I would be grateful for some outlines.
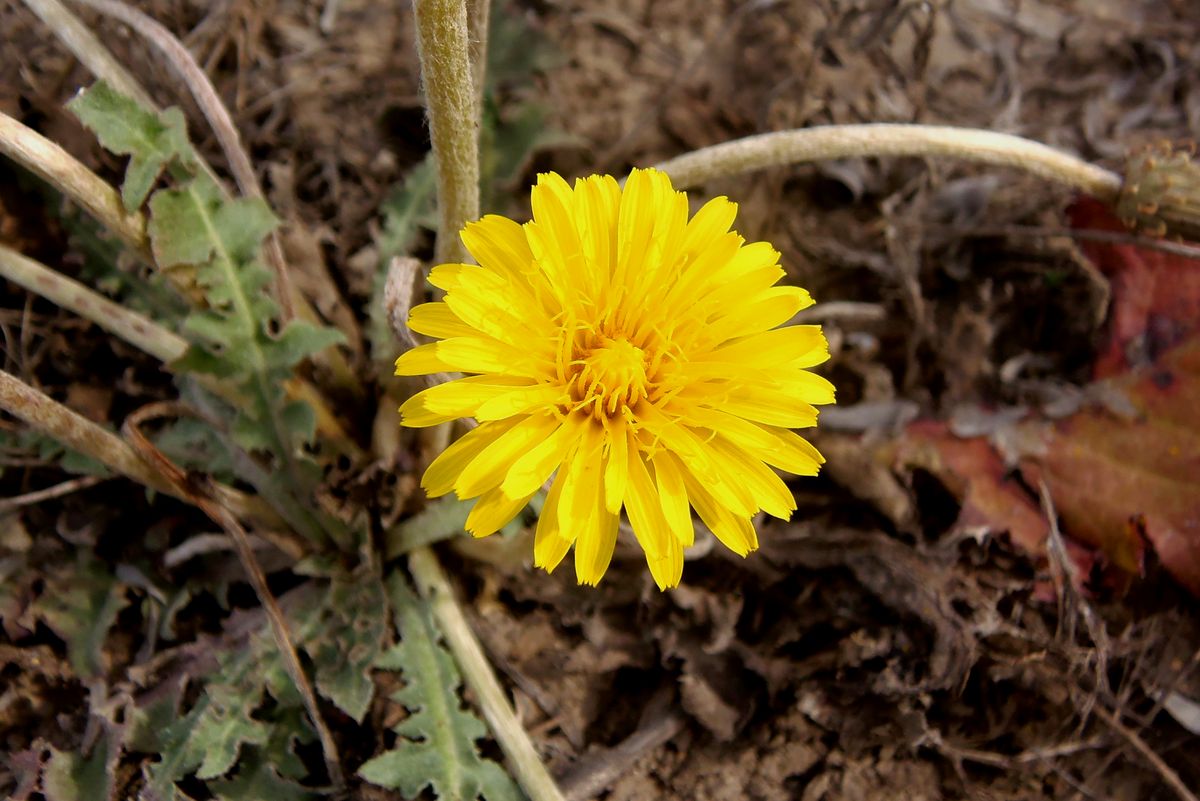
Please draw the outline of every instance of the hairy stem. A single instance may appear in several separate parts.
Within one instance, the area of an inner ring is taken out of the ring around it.
[[[426,546],[412,552],[409,557],[409,567],[421,595],[429,604],[441,631],[463,674],[465,682],[473,691],[497,741],[505,755],[514,776],[531,801],[563,801],[564,797],[547,770],[505,696],[504,692],[454,596],[453,591],[445,574],[432,551]]]
[[[118,192],[59,146],[6,114],[0,111],[0,152],[25,168],[33,172],[77,202],[93,217],[119,237],[123,243],[138,252],[143,259],[150,261],[150,249],[146,231],[146,221],[142,213],[126,211]]]
[[[700,149],[661,163],[658,168],[668,173],[677,187],[690,187],[718,178],[766,168],[807,162],[858,157],[903,156],[943,156],[1020,169],[1042,178],[1072,186],[1105,202],[1115,201],[1124,180],[1117,174],[1040,143],[1019,137],[983,130],[942,126],[879,123],[873,124],[824,126],[756,135]]]
[[[417,43],[429,120],[433,153],[437,169],[439,222],[435,253],[437,263],[465,262],[470,258],[458,235],[466,223],[477,218],[479,213],[479,166],[478,143],[479,124],[472,75],[471,55],[467,8],[464,0],[414,0],[414,10],[417,28]]]
[[[470,55],[476,107],[475,112],[475,120],[482,120],[482,115],[488,55],[488,41],[491,5],[491,0],[467,0],[468,33],[470,48]]]

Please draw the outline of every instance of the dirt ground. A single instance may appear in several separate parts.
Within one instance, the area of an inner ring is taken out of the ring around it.
[[[1105,336],[1106,287],[1065,228],[1072,193],[1013,172],[941,160],[887,158],[777,169],[711,183],[697,197],[726,194],[740,203],[738,231],[779,247],[791,279],[840,311],[824,320],[834,353],[828,372],[840,395],[814,440],[831,461],[821,478],[791,482],[800,508],[790,524],[762,523],[762,550],[744,561],[702,541],[688,556],[684,587],[660,595],[634,547],[621,548],[600,589],[576,587],[568,569],[547,577],[504,549],[462,542],[445,551],[487,652],[512,690],[519,714],[570,798],[645,799],[1170,799],[1200,788],[1200,716],[1169,699],[1200,699],[1200,616],[1196,602],[1152,559],[1129,581],[1060,582],[1063,565],[1025,552],[1000,530],[960,520],[960,490],[935,470],[887,461],[912,420],[994,419],[1012,409],[1045,407],[1088,380]],[[534,103],[558,133],[508,169],[490,210],[527,214],[523,193],[537,171],[622,173],[696,148],[752,133],[832,123],[919,122],[980,127],[1027,136],[1116,168],[1131,147],[1200,133],[1200,18],[1193,0],[713,0],[510,0],[495,9],[507,28],[502,57],[513,78],[492,87],[497,116]],[[378,256],[382,204],[428,151],[408,5],[342,0],[331,34],[319,30],[320,2],[153,0],[141,4],[196,52],[232,109],[279,213],[312,233],[289,241],[291,251],[325,263],[361,320]],[[4,369],[22,373],[93,418],[117,424],[134,407],[173,395],[169,380],[139,355],[66,314],[11,287],[3,290]],[[0,548],[31,550],[43,566],[87,546],[109,564],[143,563],[204,523],[182,506],[149,506],[136,487],[115,482],[22,511],[22,542],[10,533]],[[40,130],[109,176],[119,168],[61,108],[88,77],[29,12],[12,2],[0,10],[0,109]],[[0,752],[17,753],[39,737],[66,748],[79,740],[81,685],[70,678],[61,642],[47,630],[20,642],[0,632],[0,677],[29,702],[0,706]],[[78,264],[57,221],[0,165],[0,239],[51,264]],[[115,25],[90,18],[162,102],[178,102],[179,92],[145,47]],[[105,650],[114,674],[140,659],[138,634],[116,628]],[[33,465],[3,473],[4,496],[46,484],[52,469]],[[403,515],[421,507],[408,475],[388,499]],[[355,409],[359,437],[370,437],[371,408]],[[212,631],[220,622],[193,619],[178,631]],[[198,142],[220,168],[219,150],[200,133]],[[428,232],[417,238],[416,255],[432,255]],[[203,132],[196,109],[182,103],[194,131]]]

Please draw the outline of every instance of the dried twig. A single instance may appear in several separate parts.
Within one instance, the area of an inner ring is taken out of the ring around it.
[[[54,31],[68,48],[87,68],[95,76],[104,80],[120,93],[132,98],[145,107],[157,108],[149,94],[100,41],[93,31],[58,0],[24,0],[25,4],[48,26]]]
[[[977,237],[1068,237],[1078,240],[1117,245],[1127,245],[1149,250],[1155,250],[1191,259],[1200,259],[1200,245],[1174,241],[1142,235],[1112,231],[1013,225],[992,227],[928,225],[930,231],[945,231],[964,236]]]
[[[171,413],[171,404],[156,403],[143,407],[126,419],[122,429],[138,454],[181,496],[202,510],[231,537],[239,558],[266,613],[285,668],[302,698],[311,721],[319,736],[327,770],[337,793],[345,786],[336,744],[328,727],[321,716],[316,695],[304,671],[288,631],[287,621],[267,584],[266,577],[255,555],[247,533],[234,514],[214,496],[210,487],[203,485],[173,463],[142,434],[139,427],[145,421]]]
[[[117,191],[56,144],[0,111],[0,152],[41,177],[83,207],[88,213],[114,233],[127,245],[135,250],[147,261],[151,261],[145,219],[141,213],[126,210]]]
[[[67,446],[148,487],[186,501],[171,484],[147,465],[123,439],[55,401],[7,372],[0,370],[0,408],[12,414],[27,424]],[[212,491],[224,507],[266,529],[281,529],[286,527],[281,518],[259,498],[247,495],[233,488],[215,485]]]
[[[44,489],[30,492],[9,498],[0,499],[0,514],[5,514],[23,507],[62,497],[94,486],[108,479],[104,476],[81,476]]]
[[[766,168],[814,161],[885,156],[945,156],[1020,169],[1040,177],[1072,186],[1105,202],[1115,202],[1124,181],[1120,175],[1040,143],[1019,137],[983,130],[945,126],[879,123],[823,126],[756,135],[696,150],[659,164],[659,168],[668,173],[677,187],[694,186],[713,179]]]
[[[409,567],[422,597],[428,602],[445,640],[461,669],[467,684],[473,691],[497,741],[508,760],[511,771],[531,801],[565,801],[563,795],[546,769],[526,732],[517,719],[475,635],[466,620],[445,574],[432,551],[427,547],[422,547],[409,554]]]
[[[1153,768],[1182,801],[1200,801],[1182,780],[1177,772],[1163,761],[1161,757],[1132,729],[1124,725],[1117,714],[1098,704],[1093,710],[1109,726],[1126,740]]]

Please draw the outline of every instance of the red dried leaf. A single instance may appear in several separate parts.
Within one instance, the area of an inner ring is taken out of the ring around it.
[[[1045,480],[1068,535],[1100,548],[1115,565],[1129,572],[1141,572],[1144,538],[1152,545],[1168,571],[1193,593],[1200,596],[1200,336],[1164,354],[1155,365],[1114,380],[1114,387],[1126,397],[1134,414],[1130,418],[1106,409],[1087,409],[1042,430],[1042,447],[1022,463],[1022,472],[1031,483]]]
[[[1094,378],[1101,379],[1147,364],[1200,329],[1200,261],[1153,249],[1082,240],[1081,249],[1111,283],[1113,296],[1108,340],[1094,367]],[[1073,204],[1068,213],[1072,228],[1129,234],[1128,230],[1104,204],[1084,196]]]
[[[1007,532],[1014,544],[1029,554],[1041,555],[1048,531],[1048,524],[1043,514],[1023,487],[1008,476],[1009,470],[987,440],[982,438],[965,439],[955,436],[943,422],[923,421],[909,425],[897,454],[902,463],[927,469],[952,491],[962,504],[956,527],[985,526],[997,532]]]

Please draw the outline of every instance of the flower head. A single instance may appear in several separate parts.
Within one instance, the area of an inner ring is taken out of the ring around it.
[[[685,549],[694,539],[690,508],[724,545],[743,556],[759,546],[752,518],[760,511],[785,520],[796,507],[792,493],[772,468],[814,476],[824,458],[792,429],[816,425],[816,405],[834,402],[834,388],[808,369],[828,359],[827,343],[818,325],[782,325],[813,302],[805,290],[780,284],[779,253],[766,243],[747,243],[731,230],[737,206],[723,197],[711,200],[689,219],[688,199],[658,170],[634,170],[623,189],[611,176],[591,176],[571,186],[554,173],[540,175],[532,193],[533,220],[524,224],[489,215],[463,229],[463,241],[480,266],[449,264],[434,267],[429,281],[446,292],[444,300],[414,307],[409,328],[440,340],[411,349],[395,363],[398,376],[448,371],[473,374],[420,392],[401,407],[404,425],[420,427],[471,416],[480,423],[434,459],[421,482],[431,497],[454,491],[463,499],[478,497],[465,526],[479,538],[506,525],[553,476],[535,535],[535,564],[552,571],[574,544],[576,576],[581,583],[596,584],[610,565],[623,508],[660,589],[679,583]]]

